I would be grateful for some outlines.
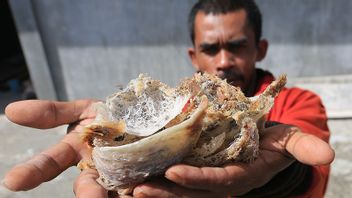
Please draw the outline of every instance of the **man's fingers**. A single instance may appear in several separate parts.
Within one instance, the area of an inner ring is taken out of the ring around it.
[[[281,154],[282,153],[262,150],[256,160],[251,163],[231,163],[227,164],[222,167],[200,167],[202,168],[182,164],[173,166],[168,169],[165,174],[165,177],[174,182],[180,185],[188,188],[218,192],[232,192],[237,195],[241,195],[254,188],[259,187],[266,183],[278,172],[290,165],[294,160],[286,157]]]
[[[246,177],[248,173],[248,166],[243,166],[239,163],[238,165],[229,165],[222,167],[196,167],[185,165],[177,165],[173,166],[166,171],[165,176],[168,179],[178,184],[187,188],[217,192],[227,192],[235,190],[238,194],[247,191],[247,185],[242,185],[248,182],[252,182],[251,179]],[[232,188],[236,185],[236,189]],[[241,180],[243,177],[244,181]],[[236,180],[233,178],[237,178]],[[250,173],[255,174],[256,173]]]
[[[202,167],[202,168],[186,165],[175,165],[168,169],[165,174],[165,177],[172,181],[173,181],[181,185],[189,188],[200,189],[207,189],[211,188],[220,184],[226,184],[228,181],[223,180],[229,177],[228,172],[226,172],[224,168],[216,167]],[[219,188],[214,190],[220,190]]]
[[[42,183],[50,180],[54,178],[69,167],[77,163],[78,158],[75,152],[71,146],[63,142],[61,142],[53,147],[35,156],[28,161],[18,165],[11,169],[5,176],[3,183],[4,186],[13,191],[28,190],[36,187]]]
[[[135,188],[133,192],[133,196],[137,198],[141,197],[145,198],[150,197],[156,198],[157,197],[163,198],[164,197],[168,197],[172,198],[173,197],[178,197],[201,198],[224,197],[228,197],[224,193],[222,197],[221,194],[213,194],[214,192],[202,190],[191,189],[183,187],[164,179],[156,180],[140,185]]]
[[[99,176],[97,171],[93,169],[86,169],[82,171],[80,175],[76,180],[74,184],[74,192],[77,198],[108,198],[108,192],[102,186],[98,184],[96,180]]]
[[[55,127],[64,124],[68,124],[76,121],[82,119],[82,115],[86,110],[92,102],[92,100],[78,100],[70,102],[62,102],[39,100],[26,100],[12,103],[7,106],[5,110],[5,113],[9,120],[15,123],[25,126],[33,127],[43,129]]]
[[[314,136],[309,134],[303,133],[298,130],[290,135],[289,139],[287,140],[285,148],[291,154],[299,161],[305,164],[312,165],[325,165],[329,164],[333,161],[334,157],[334,151],[329,144],[322,140]]]

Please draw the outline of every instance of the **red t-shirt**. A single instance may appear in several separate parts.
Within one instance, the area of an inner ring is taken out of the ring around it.
[[[284,88],[276,98],[273,107],[267,116],[267,120],[280,122],[281,123],[294,125],[300,128],[303,132],[311,134],[316,136],[327,142],[329,141],[330,132],[327,123],[327,118],[325,109],[319,96],[309,91],[298,88]],[[302,195],[294,197],[323,197],[326,189],[329,173],[330,166],[315,166],[313,169],[313,179],[308,191]],[[256,95],[260,94],[274,79],[273,75],[269,72],[257,69],[257,86]]]

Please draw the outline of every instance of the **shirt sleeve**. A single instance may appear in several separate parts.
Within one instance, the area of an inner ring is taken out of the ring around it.
[[[327,123],[327,118],[325,109],[319,96],[309,91],[296,88],[284,89],[275,100],[274,106],[268,115],[267,120],[274,121],[286,124],[290,124],[299,127],[303,132],[314,135],[329,143],[330,132]],[[312,181],[307,191],[298,196],[292,196],[295,197],[323,197],[325,192],[328,179],[330,166],[314,166],[312,169]]]

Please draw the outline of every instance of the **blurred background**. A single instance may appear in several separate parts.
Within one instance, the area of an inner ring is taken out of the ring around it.
[[[37,98],[44,99],[71,100],[81,98],[94,98],[104,100],[106,96],[127,84],[130,79],[137,77],[139,73],[146,73],[171,85],[175,85],[184,77],[192,75],[194,71],[188,58],[187,48],[191,46],[187,28],[187,15],[195,0],[98,0],[63,0],[57,1],[35,0],[1,0],[0,5],[0,133],[0,178],[13,165],[26,159],[59,140],[65,133],[65,127],[42,131],[18,126],[9,122],[3,114],[5,106],[12,101]],[[332,133],[331,142],[336,151],[336,158],[333,164],[330,181],[326,197],[349,197],[349,189],[352,189],[352,138],[351,134],[352,118],[352,34],[351,12],[352,0],[311,0],[303,1],[281,0],[265,0],[257,2],[263,13],[263,34],[270,42],[268,57],[257,66],[271,71],[276,75],[284,73],[288,75],[289,85],[312,90],[320,95],[327,109],[330,129]],[[73,197],[71,185],[78,171],[73,167],[52,181],[44,184],[39,188],[26,192],[12,193],[0,186],[0,197],[41,197],[50,193],[57,197]]]

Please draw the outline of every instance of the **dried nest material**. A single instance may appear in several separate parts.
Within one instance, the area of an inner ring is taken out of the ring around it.
[[[235,161],[250,162],[258,156],[259,139],[258,128],[261,128],[264,115],[271,109],[274,99],[286,83],[286,76],[281,76],[275,81],[259,96],[247,98],[239,88],[230,85],[216,76],[205,74],[196,74],[192,77],[185,80],[176,88],[171,88],[161,82],[141,74],[137,79],[131,81],[125,89],[108,97],[105,103],[100,102],[95,104],[97,115],[95,120],[87,126],[82,134],[83,140],[93,147],[92,155],[93,163],[100,176],[98,180],[106,189],[118,191],[123,194],[149,177],[162,174],[170,165],[181,162],[196,166],[219,166],[225,163]]]

